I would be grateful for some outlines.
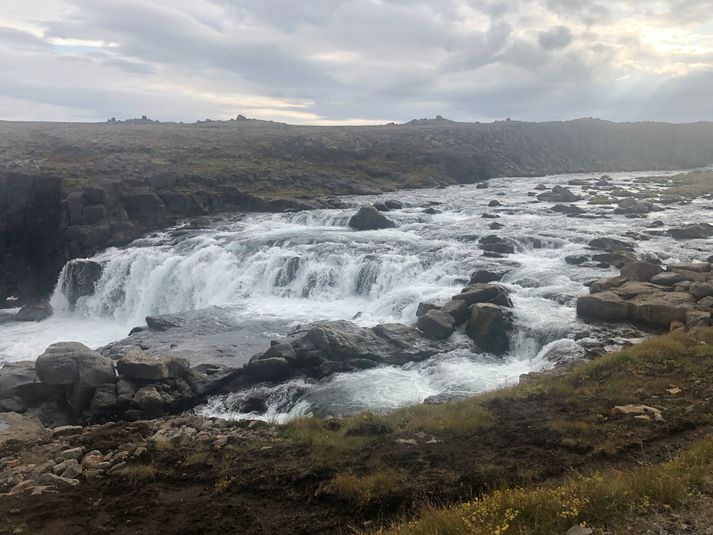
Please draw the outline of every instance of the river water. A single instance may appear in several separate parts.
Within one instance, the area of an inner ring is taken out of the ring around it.
[[[350,208],[274,214],[236,214],[213,217],[208,229],[173,228],[147,236],[126,247],[108,249],[95,257],[105,268],[94,295],[81,298],[71,313],[62,292],[56,291],[52,301],[56,314],[45,322],[28,324],[0,322],[0,362],[33,359],[52,342],[73,340],[95,347],[125,337],[132,326],[142,325],[147,314],[176,313],[217,306],[236,320],[287,328],[317,320],[347,319],[366,326],[387,322],[414,323],[418,302],[443,302],[462,289],[475,269],[510,270],[502,282],[512,290],[517,331],[511,351],[504,359],[476,353],[464,335],[454,334],[455,350],[420,363],[338,375],[319,383],[293,381],[277,387],[261,387],[250,393],[270,398],[267,417],[279,419],[315,412],[341,414],[362,410],[386,410],[439,394],[473,393],[516,381],[520,374],[552,366],[545,354],[557,348],[575,357],[581,353],[572,336],[587,328],[576,319],[575,298],[587,291],[584,282],[618,273],[613,269],[567,265],[564,256],[590,253],[585,244],[598,235],[626,239],[626,232],[645,232],[655,218],[666,226],[709,220],[711,200],[700,200],[691,204],[666,206],[666,210],[637,220],[613,214],[612,210],[579,202],[588,217],[576,218],[550,212],[553,203],[537,202],[529,194],[538,183],[566,185],[570,179],[599,177],[588,174],[543,177],[491,179],[487,189],[476,189],[475,185],[404,191],[377,196],[344,198]],[[402,201],[404,208],[387,213],[397,228],[357,233],[346,226],[357,205],[387,199]],[[710,246],[696,241],[678,242],[663,235],[638,243],[637,255],[651,254],[665,262],[699,260]],[[503,260],[483,257],[477,238],[494,233],[514,241],[517,251]],[[238,403],[247,393],[215,399],[200,409],[203,413],[238,416]],[[634,191],[641,187],[632,179],[653,173],[611,173],[613,182]],[[487,227],[495,221],[504,226],[495,232]],[[249,355],[235,355],[236,363],[244,362]],[[265,328],[265,348],[273,330]],[[488,207],[491,200],[498,200],[503,206]],[[497,219],[482,218],[483,213],[498,215]],[[431,205],[438,213],[423,213]]]

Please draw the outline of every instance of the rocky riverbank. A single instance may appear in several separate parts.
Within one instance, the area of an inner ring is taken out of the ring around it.
[[[188,125],[147,123],[61,124],[0,122],[0,139],[4,148],[0,160],[0,301],[12,295],[26,300],[48,295],[63,264],[69,259],[91,255],[109,246],[125,244],[147,232],[167,226],[177,219],[233,210],[283,211],[332,206],[334,196],[473,182],[496,176],[528,176],[567,172],[687,168],[708,165],[713,159],[713,129],[712,125],[618,124],[590,119],[569,122],[533,124],[510,121],[487,124],[474,124],[426,121],[411,125],[371,127],[299,127],[253,121],[212,122]]]
[[[0,533],[78,533],[110,531],[117,533],[223,533],[230,530],[246,533],[336,533],[354,529],[370,531],[421,511],[422,504],[445,505],[487,496],[493,486],[543,493],[539,485],[557,485],[573,471],[605,478],[623,489],[644,463],[653,467],[633,492],[598,495],[605,502],[584,502],[576,509],[548,520],[558,534],[581,522],[610,534],[654,523],[657,519],[668,526],[689,525],[688,532],[702,535],[706,508],[695,509],[712,496],[708,478],[713,459],[702,447],[711,436],[713,332],[708,328],[669,335],[596,360],[524,378],[521,385],[456,403],[411,407],[386,416],[361,415],[339,420],[304,419],[282,427],[251,421],[232,422],[194,417],[159,418],[155,420],[48,429],[32,417],[0,413]],[[677,471],[675,485],[660,495],[653,490],[660,487],[658,465],[695,449],[694,469]],[[395,533],[413,533],[434,514],[428,508],[419,521],[396,528]],[[450,520],[455,527],[465,506],[454,508]],[[614,515],[606,500],[617,499]],[[598,515],[599,506],[607,506],[607,515]],[[593,493],[596,478],[586,487]],[[490,517],[471,517],[489,523]],[[495,508],[491,514],[508,514]],[[493,517],[494,524],[507,518]]]

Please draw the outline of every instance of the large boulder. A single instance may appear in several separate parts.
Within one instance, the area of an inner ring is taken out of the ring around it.
[[[349,221],[349,226],[356,230],[375,230],[379,229],[392,228],[395,226],[394,222],[389,219],[378,211],[374,206],[362,206],[359,210]]]
[[[588,244],[591,248],[607,252],[630,251],[634,251],[635,245],[629,242],[612,238],[602,237],[604,238],[596,238],[591,240]]]
[[[487,235],[479,240],[480,247],[486,252],[500,254],[513,254],[515,251],[515,247],[513,243],[506,238],[503,238],[496,235]]]
[[[61,342],[49,346],[45,352],[37,358],[35,366],[38,377],[46,385],[62,389],[66,392],[67,402],[76,414],[81,414],[88,406],[98,385],[116,382],[116,374],[112,360],[94,351],[82,344],[74,342]]]
[[[604,291],[596,294],[579,297],[577,301],[577,315],[586,320],[611,321],[625,321],[631,319],[633,306],[612,291]]]
[[[7,363],[0,370],[0,400],[14,398],[19,399],[23,405],[30,406],[36,405],[51,399],[52,391],[49,387],[41,382],[36,373],[34,363],[30,361],[21,361],[23,362]]]
[[[678,240],[697,239],[705,239],[713,237],[713,225],[706,223],[701,223],[697,224],[693,224],[682,227],[669,229],[669,233],[673,238]]]
[[[687,317],[687,312],[694,308],[695,300],[690,294],[683,292],[655,292],[657,293],[642,294],[635,297],[630,301],[633,306],[632,313],[632,318],[635,322],[647,325],[661,329],[668,329],[672,322],[677,321],[685,324]]]
[[[465,299],[452,299],[452,300],[443,305],[439,310],[444,313],[450,315],[454,320],[456,325],[459,325],[467,321],[469,314],[469,309],[470,305]]]
[[[621,275],[633,281],[648,282],[655,276],[663,272],[663,268],[658,265],[645,262],[634,262],[636,263],[629,264],[621,268]]]
[[[189,370],[189,365],[187,360],[177,357],[158,357],[150,355],[139,349],[135,349],[128,352],[125,356],[118,360],[116,366],[118,371],[121,376],[131,379],[154,381],[184,376]]]
[[[94,293],[96,285],[101,278],[103,270],[102,265],[95,261],[84,259],[75,259],[66,264],[61,284],[61,291],[67,299],[71,307],[75,307],[77,300],[81,297],[91,295]]]
[[[24,306],[14,315],[14,321],[35,322],[43,321],[53,315],[53,308],[49,302],[43,302],[45,303],[32,304]]]
[[[487,270],[477,270],[471,274],[470,281],[471,284],[476,283],[488,283],[500,281],[504,276],[507,272],[498,272]]]
[[[248,374],[260,380],[271,381],[282,380],[290,377],[293,373],[293,367],[285,358],[279,357],[266,357],[253,360],[244,367],[244,371]]]
[[[486,351],[500,356],[509,350],[511,333],[513,326],[512,313],[507,308],[488,303],[478,303],[472,307],[471,315],[466,328],[466,332],[475,342],[477,346]]]
[[[565,203],[569,203],[578,201],[582,199],[582,197],[573,193],[567,188],[557,185],[549,191],[546,191],[536,196],[539,201]]]
[[[417,328],[423,332],[426,337],[433,339],[444,339],[449,337],[455,330],[455,319],[451,315],[439,310],[430,310],[418,319],[417,324]]]
[[[464,300],[468,306],[478,303],[490,303],[502,306],[513,307],[509,297],[509,290],[503,286],[488,284],[473,284],[463,289],[462,293],[453,296],[452,300]]]

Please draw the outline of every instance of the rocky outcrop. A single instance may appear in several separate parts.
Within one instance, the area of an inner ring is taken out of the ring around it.
[[[76,304],[77,300],[81,297],[88,296],[93,294],[97,283],[101,278],[103,267],[97,262],[85,259],[75,259],[66,264],[61,282],[61,290],[67,299],[72,309]]]
[[[359,210],[349,221],[349,226],[357,230],[373,230],[391,228],[395,226],[394,222],[389,219],[378,211],[374,206],[362,206]]]
[[[710,263],[699,263],[685,266],[694,270],[673,266],[668,266],[669,271],[662,271],[660,266],[642,263],[638,263],[622,268],[622,276],[598,280],[590,286],[590,295],[580,297],[577,302],[577,314],[584,319],[604,321],[628,321],[648,326],[657,329],[668,329],[675,325],[681,325],[685,328],[709,324],[712,311],[710,307],[713,303],[704,300],[713,295],[713,275],[710,271]]]

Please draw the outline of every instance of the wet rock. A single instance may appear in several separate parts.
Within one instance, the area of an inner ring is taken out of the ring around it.
[[[285,379],[292,375],[293,369],[289,362],[285,358],[277,357],[267,357],[252,361],[243,368],[246,373],[260,380],[273,381]]]
[[[599,293],[610,289],[619,287],[626,283],[628,279],[624,276],[620,276],[616,277],[612,277],[599,279],[590,285],[590,293],[593,294]]]
[[[503,286],[488,284],[474,284],[465,288],[460,294],[453,296],[452,300],[462,300],[466,302],[468,306],[478,303],[490,303],[507,307],[512,307],[512,303],[509,298],[509,290]]]
[[[403,203],[399,201],[391,199],[384,201],[385,206],[392,210],[401,209],[403,208]]]
[[[705,239],[713,237],[713,225],[706,223],[702,223],[698,224],[693,224],[682,227],[669,229],[669,233],[674,239],[678,240],[701,239]]]
[[[504,228],[504,225],[500,223],[496,222],[495,222],[488,224],[488,228],[492,230],[498,230]]]
[[[588,246],[594,249],[609,252],[630,251],[634,251],[635,245],[631,243],[612,238],[595,238],[588,243]]]
[[[621,268],[628,264],[634,263],[638,261],[638,258],[633,254],[627,251],[618,251],[616,252],[596,254],[592,256],[592,261],[598,262],[604,265],[604,267],[613,266]]]
[[[93,295],[95,290],[96,285],[101,278],[103,270],[103,267],[97,262],[85,259],[76,259],[66,264],[64,276],[61,283],[61,291],[67,299],[72,309],[75,306],[77,301],[80,297]]]
[[[479,242],[480,246],[484,251],[501,254],[512,254],[515,252],[515,248],[513,244],[509,242],[507,238],[502,238],[496,235],[489,235],[480,239]]]
[[[471,284],[476,283],[487,283],[499,281],[503,278],[506,273],[504,272],[498,272],[486,270],[478,270],[471,274],[470,281]]]
[[[626,198],[619,201],[618,207],[613,211],[618,214],[646,214],[655,211],[659,211],[663,209],[648,201],[641,201],[631,198]]]
[[[390,211],[388,207],[385,203],[381,202],[376,202],[372,205],[380,212],[385,212]]]
[[[165,331],[172,328],[179,327],[184,323],[180,318],[174,316],[166,315],[161,316],[147,316],[145,320],[149,328],[150,329],[156,331]]]
[[[564,203],[569,203],[578,201],[583,198],[573,193],[567,188],[557,185],[552,188],[552,191],[547,191],[538,195],[537,199],[541,201]]]
[[[489,207],[499,207],[503,205],[498,201],[496,200],[491,200],[488,204]]]
[[[454,320],[456,325],[460,325],[467,321],[469,314],[469,305],[467,301],[462,299],[453,299],[440,308],[440,311],[451,316]]]
[[[426,314],[427,312],[431,310],[438,309],[439,307],[438,306],[431,303],[427,303],[423,302],[418,305],[416,313],[417,318],[419,318]]]
[[[349,226],[356,230],[371,230],[391,228],[395,226],[394,222],[390,220],[382,214],[373,206],[362,206],[359,210],[349,221]]]
[[[590,260],[590,257],[585,255],[571,255],[565,257],[565,262],[570,265],[580,265]]]
[[[423,210],[423,213],[431,215],[433,215],[442,213],[441,211],[432,207],[430,207]]]
[[[624,266],[621,270],[621,275],[633,281],[648,282],[655,276],[663,272],[663,268],[658,265],[645,262],[637,262]]]
[[[265,352],[263,356],[267,358],[270,357],[276,357],[283,358],[292,364],[296,360],[297,356],[296,352],[292,346],[288,343],[278,343],[273,345]]]
[[[488,303],[477,303],[471,310],[471,315],[466,328],[466,333],[473,339],[477,346],[485,351],[498,355],[505,354],[510,348],[510,334],[513,326],[512,313],[504,307]]]
[[[561,213],[571,215],[579,215],[585,213],[585,210],[575,205],[571,204],[567,205],[561,204],[557,204],[550,209],[554,212]]]
[[[426,337],[439,340],[447,338],[455,331],[455,319],[451,315],[439,310],[430,310],[418,319],[417,324],[417,328],[423,332]]]
[[[15,321],[30,322],[37,322],[42,321],[52,316],[53,312],[53,309],[49,302],[44,302],[44,303],[25,305],[15,314],[14,319]]]
[[[267,410],[267,405],[266,401],[262,398],[256,397],[249,397],[241,403],[240,408],[241,413],[249,413],[264,414]]]
[[[547,190],[547,186],[541,183],[536,186],[535,187],[534,189],[538,191],[543,191]]]

